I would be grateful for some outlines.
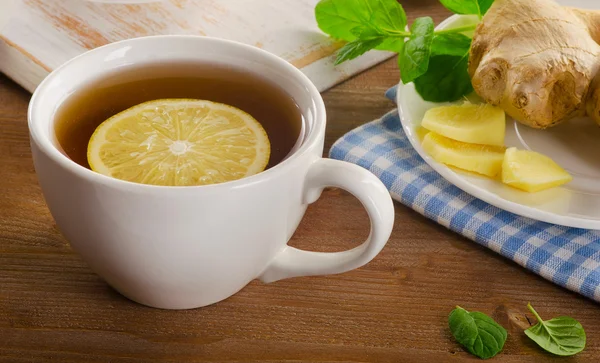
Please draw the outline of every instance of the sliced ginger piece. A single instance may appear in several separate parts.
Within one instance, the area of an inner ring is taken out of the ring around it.
[[[430,131],[420,126],[419,126],[415,128],[415,132],[419,140],[422,141],[424,138]]]
[[[437,107],[429,109],[425,114],[421,126],[440,135],[456,140],[468,143],[487,145],[503,146],[504,144],[506,122],[505,121],[505,114],[503,110],[488,104],[474,104],[466,103],[462,105],[454,105]]]
[[[434,132],[429,132],[423,139],[422,146],[427,153],[437,161],[449,165],[488,176],[493,177],[501,173],[505,148],[498,146],[472,144],[454,140],[438,134]]]
[[[533,151],[525,150],[519,150],[513,147],[506,150],[504,161],[502,167],[502,182],[513,187],[529,192],[536,192],[566,184],[572,180],[572,176],[550,158],[542,154]]]

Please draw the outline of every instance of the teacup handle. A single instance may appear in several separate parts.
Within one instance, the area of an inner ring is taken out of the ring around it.
[[[364,168],[351,163],[329,159],[320,159],[312,165],[306,177],[304,193],[304,202],[308,204],[315,202],[320,196],[325,187],[338,187],[346,190],[352,194],[362,203],[368,214],[371,225],[371,231],[366,241],[358,247],[342,252],[328,253],[307,251],[287,246],[278,254],[258,279],[267,283],[291,277],[321,275],[342,273],[362,266],[369,262],[382,250],[390,236],[394,221],[394,206],[388,191],[380,180]]]

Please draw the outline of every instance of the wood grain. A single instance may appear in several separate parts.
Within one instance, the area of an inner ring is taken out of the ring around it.
[[[143,36],[182,34],[191,35],[202,35],[233,40],[267,50],[287,60],[305,73],[320,90],[324,90],[358,72],[389,58],[390,52],[372,52],[358,59],[338,67],[333,66],[334,53],[342,44],[329,38],[319,30],[314,17],[314,8],[318,0],[173,0],[151,1],[141,4],[106,3],[83,0],[0,0],[0,70],[28,90],[32,91],[48,73],[71,58],[88,50],[113,42]],[[10,20],[3,26],[7,16]]]
[[[206,308],[184,311],[164,311],[141,306],[120,296],[89,270],[58,232],[43,200],[33,169],[27,135],[26,112],[29,94],[2,76],[0,80],[0,206],[0,362],[395,362],[444,362],[477,361],[453,341],[447,327],[447,315],[456,304],[490,314],[510,331],[504,351],[492,362],[600,362],[600,310],[596,303],[554,285],[490,251],[443,228],[397,203],[395,228],[388,245],[376,259],[364,267],[341,275],[291,279],[269,284],[254,282],[229,299]],[[324,95],[329,115],[327,146],[344,133],[391,110],[394,106],[382,94],[399,79],[395,61],[391,60],[336,87]],[[366,215],[355,198],[338,190],[328,190],[308,211],[291,244],[298,247],[322,251],[339,251],[360,243],[369,234]],[[581,321],[587,331],[588,347],[577,357],[562,359],[545,354],[521,332],[534,321],[525,308],[530,301],[544,317],[569,315]],[[446,14],[434,1],[403,1],[409,13],[433,13],[437,22]]]

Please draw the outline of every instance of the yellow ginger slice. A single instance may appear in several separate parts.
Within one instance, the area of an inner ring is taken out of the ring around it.
[[[537,152],[526,150],[519,150],[513,147],[506,151],[502,169],[502,182],[513,187],[529,192],[536,192],[562,185],[571,181],[573,177],[550,158]]]
[[[425,114],[421,124],[422,127],[446,137],[463,142],[486,145],[504,146],[506,121],[505,123],[505,114],[503,110],[497,107],[487,104],[474,104],[466,103],[462,105],[456,105],[436,107],[428,110]]]
[[[471,144],[458,141],[445,137],[434,132],[429,132],[423,139],[422,146],[427,153],[437,161],[449,165],[488,176],[493,177],[501,173],[505,148],[498,146]]]

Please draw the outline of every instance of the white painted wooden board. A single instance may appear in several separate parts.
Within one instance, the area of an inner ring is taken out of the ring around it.
[[[320,32],[314,18],[314,8],[318,0],[165,0],[157,2],[137,4],[100,3],[81,0],[0,0],[0,70],[31,92],[47,74],[71,58],[88,50],[111,42],[134,37],[163,34],[194,34],[234,40],[262,48],[285,59],[303,71],[322,91],[391,56],[388,52],[373,51],[363,57],[336,67],[333,66],[334,52],[341,46]]]

